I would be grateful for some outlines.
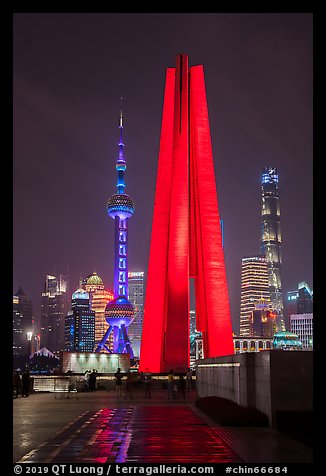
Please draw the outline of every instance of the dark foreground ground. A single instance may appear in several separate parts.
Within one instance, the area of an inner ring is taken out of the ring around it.
[[[186,399],[168,400],[166,391],[162,389],[153,389],[151,398],[145,398],[143,393],[134,394],[132,400],[124,395],[120,397],[113,391],[82,392],[75,395],[45,393],[33,394],[26,398],[13,399],[13,461],[23,463],[104,463],[108,462],[169,463],[280,463],[313,463],[312,449],[299,442],[270,428],[240,427],[223,427],[216,424],[195,407],[195,391],[187,392]]]

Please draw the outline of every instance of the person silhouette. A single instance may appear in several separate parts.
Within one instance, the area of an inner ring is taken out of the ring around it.
[[[117,392],[118,396],[121,396],[122,378],[123,378],[122,375],[121,370],[119,367],[118,369],[114,376],[115,376],[116,381],[116,385],[115,390]]]
[[[169,372],[168,377],[167,387],[168,389],[168,399],[173,399],[174,397],[174,373],[172,368]]]
[[[22,397],[27,397],[29,396],[30,384],[31,380],[30,375],[30,373],[28,369],[25,369],[22,375]]]
[[[186,374],[186,388],[189,392],[192,388],[192,376],[193,374],[191,369],[189,367],[188,370]]]
[[[144,374],[144,375],[145,395],[143,396],[150,398],[151,398],[151,394],[152,378],[152,373],[147,370]]]
[[[21,391],[21,378],[19,373],[16,369],[14,372],[13,379],[13,385],[15,392],[15,397],[13,398],[18,398],[19,395]]]

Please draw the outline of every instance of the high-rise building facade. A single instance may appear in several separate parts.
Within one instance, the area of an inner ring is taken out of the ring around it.
[[[194,310],[190,310],[190,366],[193,367],[195,363],[195,361],[203,357],[202,352],[202,333],[196,330],[196,311]]]
[[[22,355],[22,322],[23,316],[19,306],[19,300],[18,296],[13,296],[13,353],[14,363],[16,367],[17,362],[17,358]]]
[[[70,352],[92,352],[94,348],[95,338],[95,311],[90,309],[89,295],[90,294],[80,287],[72,294],[71,309],[65,318],[65,346],[64,350]]]
[[[231,318],[215,178],[203,65],[188,67],[188,55],[177,55],[176,68],[167,68],[165,87],[153,217],[140,360],[140,369],[161,372],[188,368],[190,363],[189,338],[190,278],[194,278],[197,328],[203,335],[204,357],[234,354]]]
[[[92,297],[92,293],[99,290],[103,290],[104,288],[104,284],[102,279],[95,270],[94,272],[83,279],[81,284],[83,289],[84,289],[89,293],[90,297],[90,302],[91,304]]]
[[[289,291],[287,294],[287,302],[285,307],[286,309],[287,320],[286,324],[287,330],[291,330],[290,317],[293,314],[297,314],[298,306],[297,307],[298,295],[298,290],[294,290],[296,291]]]
[[[31,346],[31,357],[41,349],[40,343],[41,345],[41,334],[39,333],[35,333],[32,335]]]
[[[297,314],[306,314],[313,313],[313,292],[309,285],[304,281],[298,284],[298,293],[297,310]]]
[[[302,344],[303,349],[308,350],[313,350],[313,313],[304,313],[300,314],[294,314],[290,316],[290,326],[291,332],[295,333],[298,337]]]
[[[241,292],[240,315],[240,336],[250,336],[250,320],[257,303],[262,299],[269,303],[270,301],[270,292],[268,274],[267,261],[265,256],[258,255],[260,256],[246,257],[242,258],[241,283]]]
[[[32,302],[30,298],[26,295],[21,286],[15,294],[13,298],[13,309],[14,313],[13,318],[13,326],[14,338],[14,346],[18,346],[14,352],[20,355],[27,355],[28,349],[28,345],[27,332],[34,332],[34,322]],[[19,315],[21,316],[19,320]]]
[[[45,275],[44,290],[41,297],[41,346],[46,348],[52,352],[57,353],[64,349],[65,333],[65,317],[68,311],[70,303],[69,294],[69,285],[67,275],[60,274],[59,278],[52,275]]]
[[[262,203],[262,223],[261,246],[261,253],[265,256],[267,261],[270,296],[272,307],[277,312],[276,325],[277,331],[285,331],[283,307],[282,285],[281,274],[282,263],[281,246],[282,239],[280,222],[279,185],[279,176],[276,168],[268,166],[264,168],[261,177]]]
[[[129,337],[133,348],[134,356],[139,358],[140,354],[141,340],[143,323],[144,305],[144,272],[140,271],[135,271],[133,272],[128,272],[128,283],[129,293],[128,297],[129,301],[133,304],[134,308],[134,318],[129,327],[128,332]]]
[[[113,353],[129,353],[131,359],[134,357],[127,330],[133,320],[134,314],[134,308],[132,304],[128,299],[128,224],[129,218],[134,214],[134,204],[132,199],[125,192],[125,172],[127,167],[124,155],[123,130],[123,123],[122,110],[121,108],[119,127],[120,131],[119,152],[118,158],[116,163],[117,179],[117,193],[111,196],[107,203],[107,207],[108,215],[115,221],[115,239],[114,262],[114,299],[107,304],[105,311],[105,316],[108,327],[104,335],[98,343],[96,348],[96,352],[100,352],[104,350],[110,351],[106,344],[111,333],[113,334]]]
[[[114,298],[113,293],[105,289],[105,287],[102,278],[94,271],[92,274],[83,279],[82,286],[89,294],[90,306],[91,310],[95,311],[95,347],[97,347],[97,343],[102,339],[107,329],[107,325],[105,317],[105,309],[107,304]],[[110,335],[106,342],[106,346],[102,348],[102,352],[107,352],[105,348],[113,349],[113,335]]]
[[[287,314],[288,326],[289,330],[291,330],[290,316],[296,314],[308,314],[313,313],[313,291],[308,284],[304,281],[298,283],[298,289],[294,291],[290,291],[287,293],[286,316]]]
[[[249,334],[250,336],[271,338],[275,333],[276,331],[276,313],[271,308],[271,302],[261,299],[255,303],[255,309],[251,313],[249,325]]]

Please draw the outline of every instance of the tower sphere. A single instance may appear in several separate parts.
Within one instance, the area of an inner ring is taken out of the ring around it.
[[[132,200],[129,195],[125,194],[113,194],[109,199],[107,203],[107,207],[108,215],[112,218],[119,216],[121,220],[123,220],[132,216],[134,212],[134,204]]]
[[[133,306],[128,299],[123,296],[119,296],[119,297],[109,302],[106,307],[105,311],[105,315],[106,321],[109,325],[121,327],[121,325],[129,326],[132,321],[134,317],[134,310]]]

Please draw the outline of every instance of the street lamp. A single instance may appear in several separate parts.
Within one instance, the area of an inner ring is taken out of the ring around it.
[[[29,331],[26,333],[27,337],[28,344],[27,357],[27,365],[29,368],[29,361],[31,353],[31,347],[32,333],[33,332]]]

